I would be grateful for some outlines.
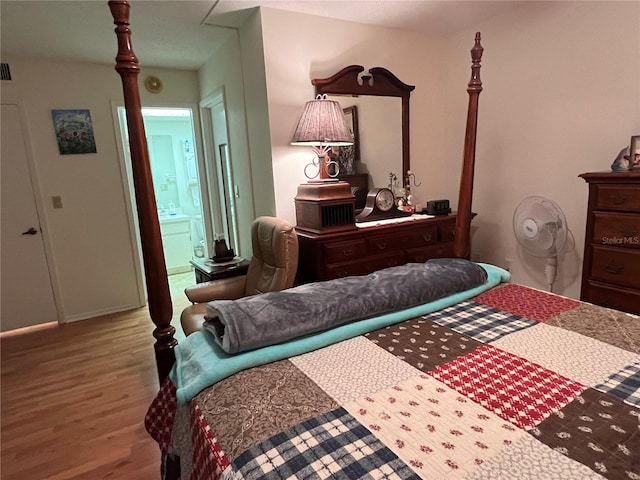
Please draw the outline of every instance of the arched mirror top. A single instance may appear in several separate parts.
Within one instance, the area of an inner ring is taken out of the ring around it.
[[[330,77],[312,80],[316,94],[339,95],[350,95],[357,96],[364,95],[379,96],[400,97],[402,101],[402,166],[401,179],[410,169],[409,104],[410,95],[416,86],[406,84],[400,80],[390,71],[382,67],[374,67],[369,69],[367,73],[363,73],[365,68],[359,65],[349,65]]]

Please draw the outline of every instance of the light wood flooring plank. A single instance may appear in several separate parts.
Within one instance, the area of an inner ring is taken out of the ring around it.
[[[0,476],[3,480],[78,479],[159,479],[160,453],[156,444],[145,431],[143,423],[145,413],[158,388],[158,383],[153,350],[152,324],[146,308],[63,325],[55,325],[22,334],[2,336],[0,341],[1,355],[1,440]],[[173,325],[179,330],[179,312],[189,303],[185,298],[175,296]]]

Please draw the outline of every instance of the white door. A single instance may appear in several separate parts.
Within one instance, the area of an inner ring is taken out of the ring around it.
[[[57,320],[55,304],[31,180],[19,106],[11,104],[2,104],[1,119],[1,199],[0,268],[1,272],[0,285],[1,292],[0,301],[1,306],[0,331],[6,331]]]

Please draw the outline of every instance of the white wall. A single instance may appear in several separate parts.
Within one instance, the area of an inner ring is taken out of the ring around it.
[[[55,270],[57,299],[64,316],[61,321],[71,321],[140,306],[136,276],[135,256],[131,239],[113,121],[111,101],[123,103],[121,81],[113,66],[82,63],[61,63],[40,59],[14,58],[3,55],[3,62],[10,63],[13,80],[2,82],[2,95],[20,99],[26,110],[37,176],[36,192],[42,199],[46,227],[43,236],[53,254],[51,261]],[[50,115],[52,109],[90,109],[97,146],[97,154],[73,155],[59,155]],[[141,74],[141,82],[151,72],[163,80],[164,89],[161,94],[152,96],[141,88],[142,105],[164,102],[196,103],[198,98],[197,78],[194,72],[148,69]],[[53,209],[51,199],[55,195],[61,195],[64,209]]]
[[[513,210],[523,198],[530,195],[546,196],[558,203],[563,210],[575,239],[575,247],[561,258],[555,292],[579,299],[588,190],[586,183],[577,175],[590,171],[607,171],[619,151],[628,144],[631,136],[640,134],[640,2],[536,2],[528,5],[523,1],[523,7],[507,15],[491,19],[450,37],[447,71],[450,78],[470,77],[470,57],[459,52],[471,50],[475,31],[482,31],[484,51],[481,73],[484,89],[480,96],[476,178],[473,210],[479,214],[473,221],[472,238],[472,257],[504,266],[507,258],[512,260],[513,281],[545,290],[544,260],[529,257],[518,247],[512,231]],[[457,163],[462,157],[463,136],[453,132],[465,123],[467,100],[459,86],[451,84],[447,90],[447,156]],[[451,178],[450,189],[456,185]]]

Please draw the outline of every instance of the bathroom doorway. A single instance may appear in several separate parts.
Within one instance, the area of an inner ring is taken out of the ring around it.
[[[143,107],[142,112],[147,140],[151,170],[161,232],[166,266],[170,282],[173,276],[182,276],[192,270],[191,260],[195,257],[207,257],[209,243],[205,221],[202,183],[205,183],[200,169],[195,139],[194,108]],[[133,216],[136,217],[130,153],[128,146],[128,132],[126,126],[126,112],[123,106],[117,106],[117,113],[123,146],[122,150],[128,181]]]

